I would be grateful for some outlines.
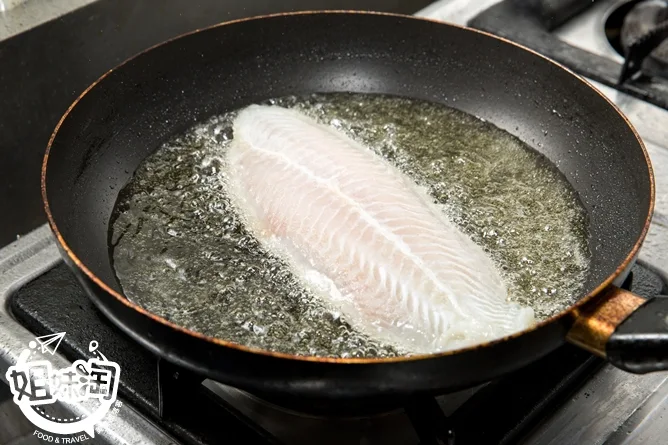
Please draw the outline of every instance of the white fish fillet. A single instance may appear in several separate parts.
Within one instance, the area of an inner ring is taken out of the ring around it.
[[[525,329],[535,322],[532,309],[507,301],[507,290],[493,263],[483,250],[465,235],[436,207],[413,181],[372,151],[346,136],[295,111],[273,106],[252,105],[241,111],[235,120],[233,141],[228,154],[228,176],[233,200],[253,232],[267,248],[284,256],[297,270],[302,279],[351,325],[370,336],[412,353],[430,353],[463,347],[501,337]]]

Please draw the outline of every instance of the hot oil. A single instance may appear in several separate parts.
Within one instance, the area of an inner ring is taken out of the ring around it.
[[[233,136],[231,126],[235,112],[213,118],[165,144],[144,162],[119,197],[112,227],[113,260],[117,275],[126,296],[144,308],[192,330],[248,346],[295,354],[348,357],[383,357],[405,354],[389,345],[379,343],[352,329],[338,314],[327,309],[318,298],[304,290],[285,263],[266,253],[247,231],[232,208],[224,188],[224,153]],[[588,268],[586,216],[573,189],[551,164],[512,135],[468,114],[444,106],[410,99],[375,95],[331,94],[277,99],[267,103],[297,109],[348,134],[379,153],[426,188],[457,225],[492,256],[506,280],[512,300],[533,307],[539,320],[566,308],[580,296]]]

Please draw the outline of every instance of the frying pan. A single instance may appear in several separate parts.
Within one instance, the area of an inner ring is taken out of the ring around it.
[[[283,14],[234,21],[184,35],[147,50],[102,76],[77,99],[62,117],[49,143],[42,170],[42,193],[48,219],[65,260],[100,311],[127,334],[166,361],[204,377],[256,393],[339,401],[444,392],[478,384],[531,363],[567,341],[583,347],[628,371],[638,373],[668,369],[668,298],[646,300],[618,288],[632,267],[650,224],[654,200],[654,182],[648,155],[638,135],[618,109],[590,85],[560,65],[513,43],[475,30],[407,16],[376,13],[333,11]],[[382,359],[303,357],[260,350],[201,335],[144,310],[124,297],[112,266],[108,242],[110,218],[119,190],[129,181],[138,165],[167,139],[216,114],[270,98],[295,94],[345,92],[392,94],[443,103],[483,118],[519,137],[555,163],[578,193],[589,216],[592,263],[585,294],[571,307],[528,330],[481,345],[447,353]]]

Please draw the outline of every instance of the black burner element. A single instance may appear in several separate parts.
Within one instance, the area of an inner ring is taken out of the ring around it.
[[[95,309],[68,268],[60,264],[17,291],[11,298],[10,305],[15,317],[36,335],[67,331],[59,350],[70,360],[89,358],[88,344],[91,339],[97,339],[104,353],[119,364],[121,371],[119,390],[121,397],[185,444],[196,445],[231,444],[231,437],[243,438],[242,444],[281,444],[278,440],[242,413],[242,411],[201,384],[202,378],[158,359],[115,327]],[[488,384],[478,390],[447,418],[440,406],[448,403],[448,396],[438,397],[417,396],[411,400],[377,401],[356,407],[357,412],[350,411],[351,407],[314,405],[302,400],[269,399],[269,403],[298,411],[313,411],[320,416],[340,417],[345,415],[364,416],[392,409],[404,410],[414,428],[421,445],[477,445],[514,443],[577,389],[586,378],[604,362],[584,351],[567,344],[553,353],[518,371]],[[660,294],[664,286],[659,276],[636,264],[625,286],[636,293],[647,297]],[[312,443],[319,443],[316,431],[306,431],[313,439]]]
[[[624,54],[628,54],[628,49],[640,39],[652,31],[663,22],[668,20],[668,1],[660,0],[646,0],[635,4],[625,16],[623,22],[621,33],[621,43],[624,50]],[[654,58],[659,59],[664,62],[668,62],[668,42],[665,42],[658,47],[653,55]]]
[[[668,78],[668,27],[668,0],[633,0],[621,4],[610,13],[605,24],[605,33],[610,43],[620,55],[625,56],[625,61],[620,78],[620,83],[625,82],[640,71],[647,76]]]

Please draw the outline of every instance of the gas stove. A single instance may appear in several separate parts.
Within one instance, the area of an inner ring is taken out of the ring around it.
[[[577,348],[567,345],[524,369],[478,387],[436,398],[420,397],[390,406],[377,406],[353,414],[289,405],[279,400],[269,402],[213,381],[195,382],[184,371],[160,361],[117,329],[94,308],[62,261],[48,227],[40,227],[0,250],[0,362],[1,378],[34,337],[66,332],[56,354],[48,356],[54,367],[63,368],[75,360],[91,358],[90,339],[100,339],[100,348],[123,369],[119,386],[118,411],[97,424],[94,437],[88,443],[111,444],[207,445],[224,443],[302,445],[307,444],[422,445],[443,444],[623,444],[666,443],[668,428],[661,419],[668,406],[668,374],[630,375]],[[415,13],[420,16],[473,27],[520,42],[558,61],[584,77],[619,106],[639,132],[648,148],[655,172],[657,189],[656,213],[637,263],[624,286],[645,297],[668,292],[668,81],[663,77],[660,46],[640,64],[640,69],[621,84],[619,80],[635,28],[624,27],[624,14],[641,2],[596,1],[586,5],[578,1],[440,0]],[[12,429],[6,439],[12,443],[37,443],[32,425],[26,422],[10,398],[6,397],[0,408]],[[57,416],[74,417],[89,414],[94,409],[89,403],[58,403]],[[9,393],[1,384],[0,396]],[[85,2],[72,2],[75,8]]]

